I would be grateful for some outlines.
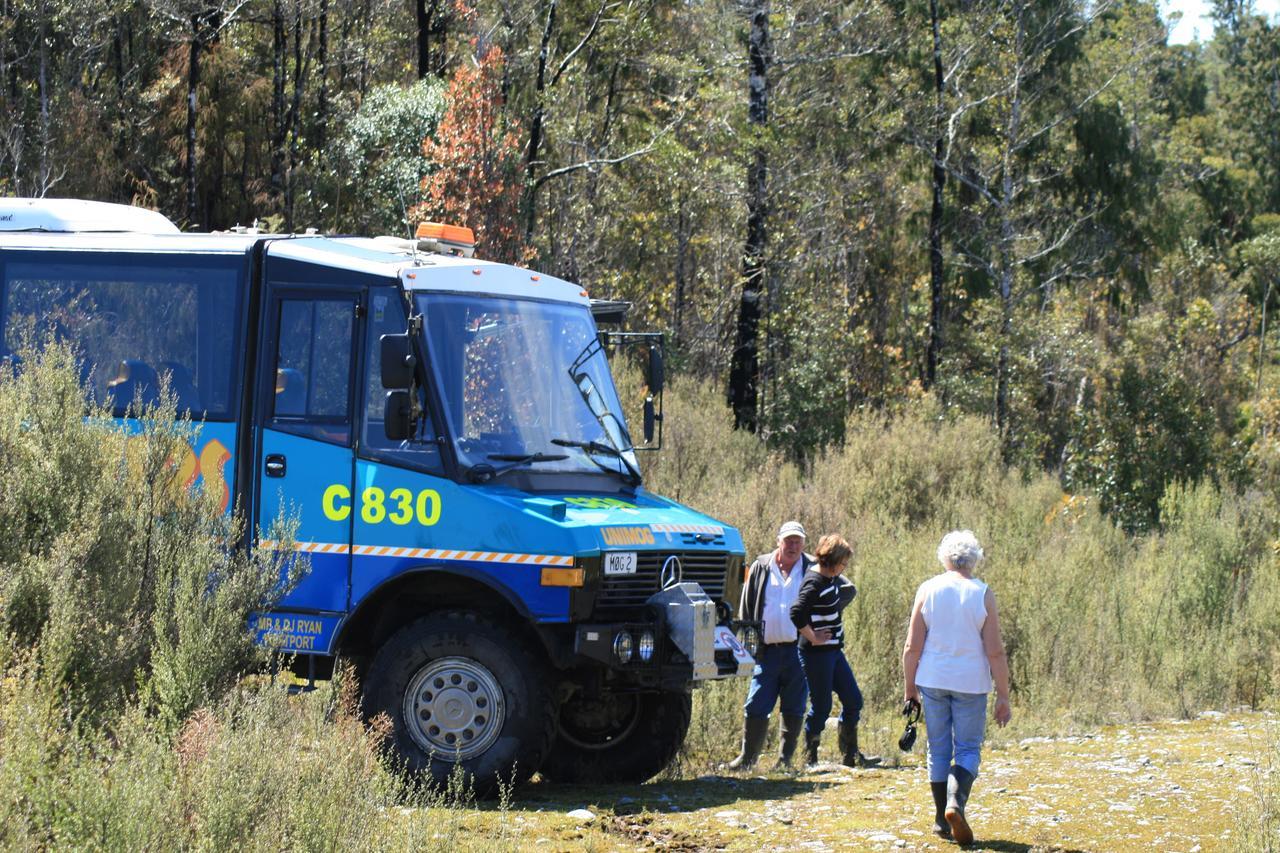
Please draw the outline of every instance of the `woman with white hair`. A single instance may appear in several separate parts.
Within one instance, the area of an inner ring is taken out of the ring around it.
[[[973,834],[965,816],[965,806],[978,771],[985,730],[987,701],[993,685],[997,695],[993,717],[1001,727],[1011,720],[1008,664],[1001,637],[996,601],[988,586],[972,573],[985,554],[971,530],[949,532],[941,541],[936,554],[945,571],[921,583],[915,596],[903,659],[906,702],[922,701],[928,740],[928,769],[935,809],[934,832],[962,844],[973,843]]]

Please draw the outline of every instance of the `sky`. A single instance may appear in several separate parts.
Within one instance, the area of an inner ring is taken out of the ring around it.
[[[1213,24],[1209,17],[1210,3],[1206,0],[1162,0],[1161,7],[1167,21],[1172,12],[1182,12],[1182,19],[1170,32],[1168,40],[1169,44],[1182,44],[1197,40],[1207,42],[1212,35]],[[1255,13],[1275,20],[1280,10],[1280,0],[1255,0]]]

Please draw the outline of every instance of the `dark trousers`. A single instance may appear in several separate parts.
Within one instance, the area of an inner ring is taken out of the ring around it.
[[[806,649],[799,652],[811,699],[810,711],[805,723],[805,731],[811,738],[821,735],[831,711],[833,691],[841,700],[842,707],[840,724],[857,725],[863,705],[863,699],[852,670],[842,650],[838,648],[824,649]]]
[[[744,706],[745,716],[755,718],[768,718],[776,702],[781,699],[781,714],[791,716],[801,716],[804,712],[807,692],[805,679],[795,644],[762,644],[759,648],[748,694]]]

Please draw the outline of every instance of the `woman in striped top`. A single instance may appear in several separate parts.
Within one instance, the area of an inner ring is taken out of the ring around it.
[[[856,588],[843,575],[852,553],[850,545],[840,535],[828,534],[820,540],[816,553],[818,566],[806,573],[800,588],[797,602],[791,610],[791,618],[800,633],[799,652],[809,689],[811,705],[805,724],[807,762],[815,765],[822,732],[831,711],[833,690],[840,698],[842,706],[839,725],[839,743],[843,764],[851,767],[876,765],[879,760],[863,756],[858,748],[857,727],[863,702],[856,680],[842,649],[844,639],[841,613],[856,595]]]

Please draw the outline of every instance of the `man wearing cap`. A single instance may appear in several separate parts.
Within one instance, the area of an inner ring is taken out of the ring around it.
[[[732,769],[748,769],[755,764],[767,738],[769,720],[774,704],[780,700],[782,721],[779,767],[789,767],[801,732],[808,692],[797,649],[798,632],[790,617],[806,571],[815,561],[804,553],[806,537],[802,524],[793,520],[783,524],[778,532],[776,551],[756,558],[749,568],[740,603],[739,619],[763,623],[762,634],[752,679],[745,705],[744,733],[741,753],[727,766]]]

